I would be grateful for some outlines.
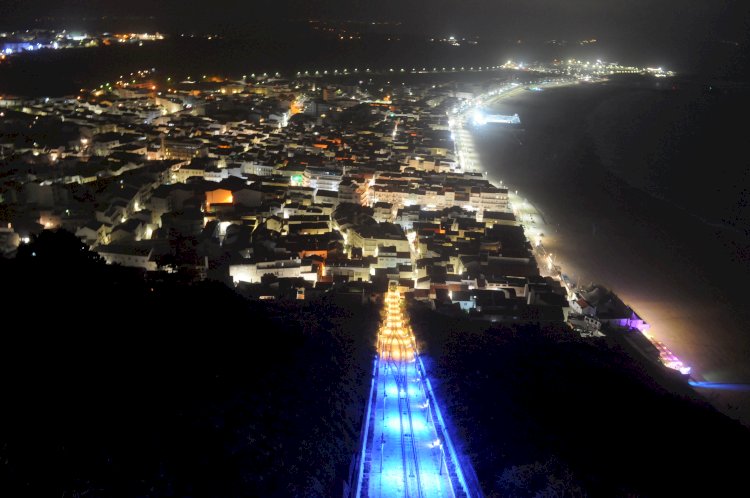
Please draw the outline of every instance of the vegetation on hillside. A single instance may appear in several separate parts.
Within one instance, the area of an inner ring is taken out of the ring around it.
[[[439,315],[414,305],[411,311],[412,326],[429,359],[428,368],[456,439],[471,460],[487,496],[569,496],[729,496],[742,487],[750,460],[747,453],[750,431],[714,410],[686,387],[655,375],[608,339],[582,339],[561,327],[532,325],[505,327]]]
[[[249,302],[222,284],[207,282],[191,285],[172,283],[170,279],[145,279],[141,273],[105,265],[69,232],[47,232],[20,250],[15,260],[2,261],[4,325],[0,340],[3,408],[0,412],[0,496],[95,496],[99,497],[174,496],[339,496],[358,440],[370,376],[378,309],[339,305],[335,294],[316,302]]]

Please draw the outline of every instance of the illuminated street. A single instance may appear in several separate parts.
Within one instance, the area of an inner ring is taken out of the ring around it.
[[[463,474],[450,441],[445,432],[441,414],[435,404],[429,382],[424,376],[424,368],[416,353],[414,336],[406,321],[400,292],[392,282],[384,304],[384,316],[378,339],[379,363],[376,369],[375,394],[369,416],[373,425],[366,441],[363,474],[357,492],[358,496],[388,497],[392,496],[433,497],[469,496]]]

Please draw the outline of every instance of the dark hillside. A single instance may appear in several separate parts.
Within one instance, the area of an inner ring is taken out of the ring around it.
[[[583,340],[567,331],[534,327],[505,328],[443,317],[416,307],[412,309],[412,324],[431,361],[429,367],[455,432],[463,442],[488,496],[671,496],[729,496],[746,486],[750,431],[716,411],[685,387],[665,379],[657,380],[609,339]]]
[[[102,264],[69,234],[45,232],[11,261],[2,261],[4,323],[0,339],[3,398],[0,421],[0,496],[25,496],[328,496],[339,494],[358,441],[360,422],[369,385],[377,310],[368,308],[344,309],[330,299],[301,304],[294,302],[261,303],[246,301],[224,285],[209,282],[193,285],[147,282],[142,275]]]

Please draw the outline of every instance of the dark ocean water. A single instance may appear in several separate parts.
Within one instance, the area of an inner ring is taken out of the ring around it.
[[[736,122],[750,111],[750,90],[743,85],[719,86],[686,80],[668,84],[639,81],[576,86],[524,94],[497,104],[502,113],[520,113],[523,131],[487,126],[475,132],[476,145],[490,175],[516,189],[541,209],[550,225],[546,243],[574,281],[601,283],[612,288],[652,325],[652,333],[695,369],[696,376],[718,381],[750,382],[750,315],[745,290],[750,279],[750,216],[747,142],[744,126]],[[750,422],[750,403],[742,411],[719,399],[719,407]]]
[[[731,228],[745,235],[750,235],[750,168],[750,157],[746,152],[746,133],[742,118],[750,109],[750,85],[697,84],[688,81],[675,83],[675,90],[658,91],[642,89],[609,92],[597,90],[592,97],[600,102],[590,116],[588,125],[593,141],[595,152],[604,167],[609,168],[634,186],[662,199],[671,201],[707,223]]]
[[[683,73],[699,74],[707,81],[713,78],[727,79],[748,78],[750,65],[748,51],[745,45],[726,44],[718,40],[695,40],[690,44],[644,46],[629,39],[614,39],[587,46],[554,47],[540,40],[517,43],[515,39],[508,40],[500,32],[491,37],[480,37],[478,45],[464,44],[459,47],[429,41],[431,35],[419,34],[420,30],[390,27],[363,29],[361,40],[339,40],[338,35],[313,29],[307,22],[268,23],[251,27],[213,24],[220,37],[207,40],[206,26],[202,26],[195,38],[190,38],[191,28],[175,18],[169,28],[160,22],[106,23],[60,25],[55,27],[90,32],[163,32],[167,40],[142,45],[118,45],[87,49],[46,50],[11,58],[0,64],[0,93],[35,96],[51,96],[75,93],[79,89],[113,81],[120,75],[144,69],[156,68],[159,74],[180,78],[206,74],[238,77],[244,74],[280,72],[286,76],[302,71],[366,68],[381,70],[409,68],[492,66],[501,64],[508,60],[526,61],[577,58],[585,60],[603,59],[638,66],[665,66]],[[361,25],[352,28],[360,31]]]
[[[0,92],[18,95],[58,96],[76,93],[81,87],[90,88],[105,82],[115,81],[119,75],[141,70],[155,68],[159,74],[181,79],[203,75],[218,75],[238,78],[244,75],[279,72],[288,77],[299,71],[349,70],[370,68],[381,71],[417,68],[486,66],[499,64],[496,50],[485,45],[453,47],[446,44],[431,43],[422,37],[393,37],[390,41],[387,34],[349,42],[309,33],[288,34],[262,37],[242,36],[211,40],[173,36],[164,41],[145,43],[141,45],[122,45],[83,49],[45,50],[9,59],[9,63],[0,64]]]

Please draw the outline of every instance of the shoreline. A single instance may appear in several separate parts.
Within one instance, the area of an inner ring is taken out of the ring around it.
[[[617,278],[608,283],[598,278],[596,267],[578,267],[565,255],[574,247],[564,241],[575,241],[577,237],[555,222],[554,215],[550,218],[537,206],[538,198],[531,199],[507,184],[495,173],[486,171],[480,159],[477,163],[491,183],[508,188],[510,205],[524,227],[527,239],[533,242],[544,240],[543,252],[550,255],[549,266],[543,263],[535,253],[541,273],[556,276],[555,272],[579,279],[582,288],[591,278],[591,283],[598,282],[618,295],[627,304],[633,304],[628,287],[637,288],[639,283],[629,275],[630,284],[623,287],[617,284]],[[636,305],[636,311],[650,326],[649,332],[643,335],[664,353],[661,364],[670,369],[663,360],[671,358],[678,370],[683,365],[669,347],[682,344],[680,356],[684,356],[685,348],[693,349],[693,358],[702,358],[700,353],[707,345],[684,343],[693,337],[683,329],[692,321],[692,316],[680,315],[680,309],[667,302],[650,302],[649,306]],[[692,391],[703,398],[728,417],[750,426],[750,398],[737,400],[744,393],[737,390],[729,392],[714,390],[711,383],[744,386],[742,375],[737,378],[726,378],[723,374],[704,371],[699,365],[686,380]],[[721,224],[717,226],[704,220],[671,201],[656,197],[654,201],[659,201],[701,223],[706,231],[719,230],[725,233],[741,232],[737,229]],[[691,296],[678,291],[672,298],[680,305],[690,307],[701,303],[704,307],[711,304],[692,302]],[[652,194],[625,181],[615,172],[608,169],[609,174],[618,178],[630,188],[647,197]],[[491,98],[491,104],[495,105],[516,95],[511,92]],[[579,85],[576,81],[564,86]],[[648,281],[643,283],[648,291]]]

